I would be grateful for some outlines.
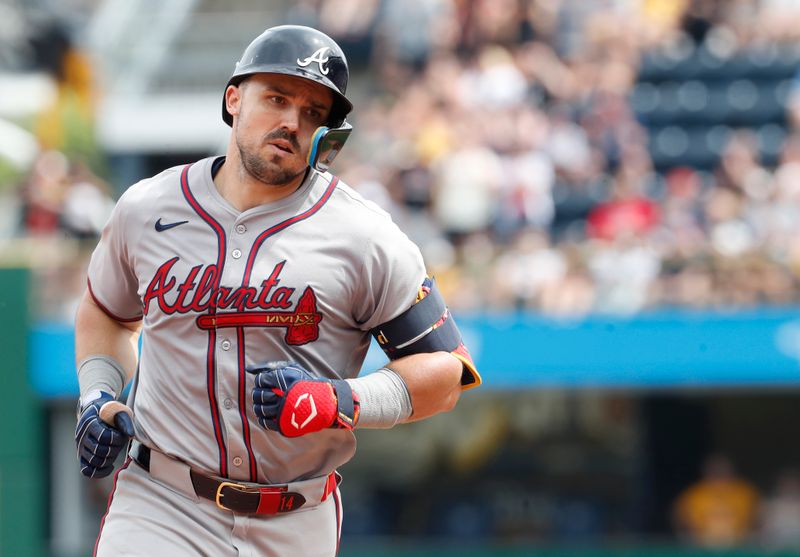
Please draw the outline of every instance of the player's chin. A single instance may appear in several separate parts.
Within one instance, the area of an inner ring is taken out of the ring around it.
[[[290,158],[285,158],[273,159],[269,162],[273,164],[268,165],[276,175],[280,175],[290,177],[295,177],[301,173],[304,172],[307,166],[306,160],[298,156],[293,156]]]
[[[305,172],[306,168],[305,160],[297,164],[289,165],[284,161],[277,161],[268,159],[261,164],[251,168],[251,174],[260,181],[266,184],[276,186],[282,186],[291,182],[300,175]]]

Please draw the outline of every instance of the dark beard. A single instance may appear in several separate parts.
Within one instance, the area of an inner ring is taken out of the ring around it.
[[[275,162],[264,160],[258,156],[244,150],[240,146],[239,149],[243,167],[248,174],[265,184],[275,186],[282,186],[287,184],[305,172],[305,168],[296,174],[287,169],[281,167]]]
[[[237,145],[244,170],[251,176],[265,184],[275,186],[282,186],[291,182],[299,176],[305,173],[305,168],[299,172],[295,173],[288,169],[281,167],[276,161],[278,157],[276,156],[271,160],[266,160],[261,157],[253,150],[248,149],[238,140]],[[295,138],[279,131],[278,134],[274,132],[266,137],[265,141],[277,138],[286,139],[292,142],[293,146],[299,150],[299,146]]]

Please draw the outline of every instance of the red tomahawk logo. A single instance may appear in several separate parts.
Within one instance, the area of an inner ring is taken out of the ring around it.
[[[288,345],[300,345],[317,340],[319,336],[319,324],[323,316],[317,312],[317,302],[315,294],[311,288],[307,287],[300,298],[293,312],[269,311],[229,312],[211,315],[200,315],[196,321],[199,328],[204,330],[235,327],[283,327],[288,328],[284,339]]]

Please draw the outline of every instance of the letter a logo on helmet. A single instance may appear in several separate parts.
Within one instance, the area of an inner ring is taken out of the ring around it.
[[[315,62],[319,65],[320,71],[323,75],[327,75],[329,70],[325,65],[329,62],[329,57],[324,55],[327,51],[331,50],[330,47],[325,46],[318,49],[310,56],[302,60],[297,59],[297,64],[302,67],[306,67]]]

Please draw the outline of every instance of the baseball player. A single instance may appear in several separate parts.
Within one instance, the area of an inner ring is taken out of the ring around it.
[[[307,27],[281,26],[266,30],[245,49],[225,90],[221,117],[233,128],[226,154],[171,169],[131,186],[120,199],[90,262],[88,288],[76,316],[76,350],[80,396],[76,441],[81,472],[88,477],[108,476],[120,451],[128,455],[118,472],[95,547],[95,555],[331,556],[337,554],[342,517],[337,469],[355,453],[354,428],[387,428],[452,409],[462,390],[479,385],[481,381],[434,281],[427,277],[419,251],[385,213],[326,171],[353,129],[345,120],[353,105],[345,97],[349,69],[341,48],[325,34]],[[372,334],[391,360],[384,368],[358,378]],[[134,381],[126,404],[118,400],[130,378]]]

